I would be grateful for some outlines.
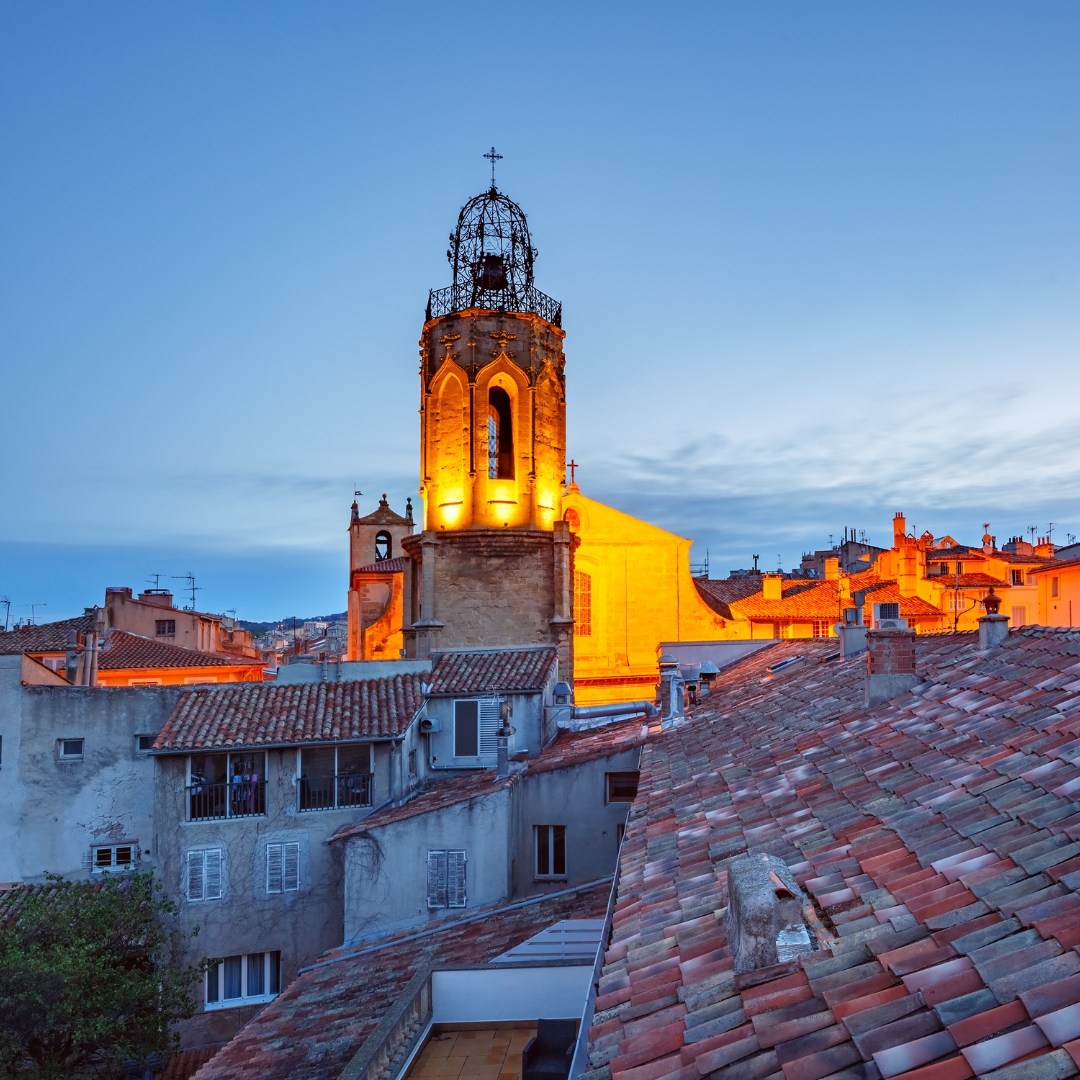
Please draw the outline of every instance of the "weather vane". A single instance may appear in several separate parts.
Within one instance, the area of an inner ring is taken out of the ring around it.
[[[492,146],[489,153],[482,155],[483,157],[491,162],[491,166],[492,176],[491,181],[492,189],[495,189],[495,162],[498,160],[502,160],[503,155],[497,153],[495,147]]]

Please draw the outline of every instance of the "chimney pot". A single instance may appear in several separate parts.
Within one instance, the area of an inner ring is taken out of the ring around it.
[[[916,670],[915,633],[911,628],[890,630],[869,630],[866,635],[867,658],[866,707],[873,708],[911,689],[920,683]]]

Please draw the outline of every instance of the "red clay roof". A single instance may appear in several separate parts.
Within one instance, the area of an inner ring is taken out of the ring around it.
[[[437,654],[431,677],[431,694],[477,694],[490,691],[509,692],[541,691],[548,682],[557,661],[556,649],[545,647],[519,650],[501,650],[466,652],[452,652]]]
[[[643,744],[648,736],[648,723],[643,715],[588,730],[577,732],[560,730],[555,740],[536,758],[529,762],[527,772],[533,774],[571,767],[628,750]]]
[[[722,672],[691,720],[651,738],[643,750],[639,791],[627,825],[612,937],[599,987],[590,1045],[591,1066],[616,1080],[710,1077],[726,1080],[902,1077],[906,1080],[960,1080],[975,1073],[1001,1080],[1062,1078],[1077,1073],[1080,997],[1080,825],[1080,746],[1080,633],[1024,627],[990,653],[979,653],[977,634],[929,634],[915,639],[921,686],[871,711],[862,706],[864,658],[823,663],[827,642],[783,642]],[[789,964],[736,976],[722,919],[729,859],[747,850],[783,857],[835,934],[830,947]],[[795,654],[806,659],[770,680],[767,667]]]
[[[297,744],[309,742],[387,739],[404,733],[422,704],[421,675],[409,674],[387,678],[357,681],[276,685],[272,683],[239,683],[189,690],[182,694],[154,745],[155,750],[180,750]]]
[[[761,578],[721,580],[694,579],[700,594],[711,607],[726,618],[790,620],[824,620],[834,622],[840,618],[840,599],[838,582],[831,580],[782,580],[782,600],[768,600],[763,597]],[[879,579],[871,570],[850,577],[851,590],[866,590],[866,603],[900,602],[901,616],[907,618],[943,618],[942,611],[921,598],[901,596],[895,581]]]
[[[356,569],[354,573],[368,572],[391,573],[398,573],[403,572],[406,566],[411,561],[406,555],[393,558],[379,560],[375,562]]]
[[[164,642],[135,635],[114,628],[108,632],[99,652],[98,666],[100,670],[118,670],[158,668],[241,667],[265,667],[264,661],[232,654],[200,652]]]
[[[1054,572],[1064,569],[1071,569],[1080,566],[1080,558],[1056,561],[1050,561],[1046,565],[1030,572],[1039,574],[1050,572]]]
[[[984,589],[992,586],[996,589],[1006,589],[1012,587],[1010,583],[982,572],[961,573],[958,579],[956,574],[930,575],[929,580],[939,581],[947,588],[951,586],[955,587],[958,580],[960,588],[975,588]]]
[[[330,1080],[339,1076],[415,973],[429,966],[485,963],[549,926],[566,919],[603,918],[611,887],[603,885],[508,910],[504,908],[489,909],[486,917],[475,919],[482,911],[465,912],[466,921],[449,919],[437,932],[418,939],[406,940],[417,932],[415,928],[327,954],[322,960],[338,960],[304,972],[240,1031],[234,1039],[197,1073],[197,1080],[284,1080],[302,1076],[305,1080]]]
[[[85,635],[93,629],[94,616],[89,613],[75,618],[33,626],[23,627],[0,634],[0,655],[27,653],[64,653],[67,648],[70,629]]]

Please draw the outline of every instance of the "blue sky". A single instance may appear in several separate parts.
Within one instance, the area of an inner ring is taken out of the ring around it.
[[[487,146],[500,149],[499,185],[527,210],[538,250],[537,285],[565,304],[569,444],[584,492],[696,540],[718,577],[759,553],[765,566],[787,566],[849,524],[885,541],[893,511],[906,510],[912,528],[975,538],[986,520],[998,538],[1055,521],[1055,540],[1080,531],[1080,130],[1080,8],[1074,3],[413,4],[261,3],[0,3],[0,516],[0,589],[17,617],[59,618],[101,600],[105,586],[194,571],[203,607],[256,619],[344,610],[347,509],[357,486],[368,510],[383,490],[399,510],[417,485],[417,344],[427,290],[449,283],[445,241],[462,203],[485,185]]]

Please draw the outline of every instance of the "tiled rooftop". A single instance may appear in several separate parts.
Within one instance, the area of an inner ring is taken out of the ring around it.
[[[479,693],[491,691],[508,692],[522,692],[543,690],[558,659],[555,648],[532,648],[534,649],[447,652],[438,655],[431,676],[431,694]]]
[[[421,675],[409,674],[380,679],[276,685],[272,683],[238,683],[184,691],[154,745],[156,751],[180,751],[215,747],[228,748],[390,738],[404,733],[422,704]]]
[[[430,965],[485,963],[534,935],[537,931],[562,920],[604,917],[610,888],[606,885],[538,901],[525,907],[495,909],[478,919],[482,912],[469,912],[466,919],[444,923],[437,932],[417,939],[415,928],[352,948],[329,952],[320,965],[305,971],[241,1030],[221,1052],[197,1073],[198,1080],[284,1080],[288,1078],[327,1080],[338,1077],[414,974]]]
[[[1057,1080],[1078,1073],[1080,1026],[1080,835],[1080,776],[1080,633],[1022,628],[992,653],[978,653],[976,634],[921,635],[916,642],[921,687],[872,711],[861,707],[865,658],[820,662],[831,651],[827,642],[783,642],[722,672],[691,720],[651,738],[643,748],[639,791],[627,827],[613,928],[590,1037],[592,1079],[768,1080],[959,1080],[976,1074],[1000,1080]],[[722,921],[728,861],[745,850],[768,852],[785,860],[833,934],[831,946],[786,965],[735,976]],[[797,654],[805,659],[769,677],[778,659]]]
[[[113,628],[106,635],[99,653],[98,666],[100,670],[117,670],[163,668],[238,667],[265,667],[263,661],[232,654],[200,652],[164,642],[135,635]]]
[[[406,566],[410,561],[408,557],[403,556],[380,560],[358,568],[355,572],[400,573],[404,571]]]
[[[0,633],[0,655],[20,654],[24,652],[33,653],[61,653],[66,652],[70,629],[84,635],[93,629],[94,616],[88,614],[70,619],[38,625],[25,627]]]

